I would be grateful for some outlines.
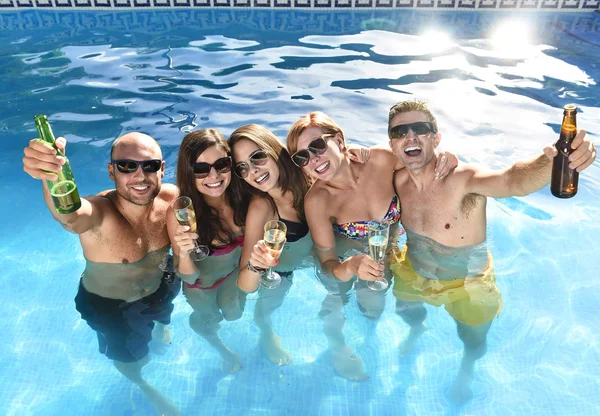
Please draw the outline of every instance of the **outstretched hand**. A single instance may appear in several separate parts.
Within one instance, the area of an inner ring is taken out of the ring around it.
[[[573,153],[569,155],[569,168],[574,169],[580,172],[590,166],[595,161],[597,153],[595,147],[591,141],[586,135],[586,131],[582,129],[578,130],[577,134],[571,144],[571,148],[574,149]],[[558,150],[553,145],[544,147],[544,152],[551,161],[558,153]]]
[[[23,170],[33,178],[45,180],[58,180],[58,175],[50,172],[61,172],[62,166],[66,162],[65,157],[57,156],[57,151],[49,144],[38,139],[32,139],[24,150],[23,166]],[[65,153],[66,141],[63,137],[58,137],[55,142],[56,146],[61,152]]]

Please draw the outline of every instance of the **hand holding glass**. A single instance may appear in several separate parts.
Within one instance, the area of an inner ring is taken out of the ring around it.
[[[180,225],[188,226],[190,228],[189,232],[195,233],[197,229],[196,217],[192,202],[190,198],[185,196],[179,196],[172,204],[176,219]],[[197,241],[194,241],[194,249],[189,254],[191,259],[195,262],[203,260],[208,256],[210,252],[208,247],[203,245],[199,245]]]
[[[264,227],[264,240],[265,244],[269,249],[271,256],[277,259],[280,255],[283,248],[286,242],[286,238],[287,228],[285,224],[280,221],[274,220],[267,222]],[[261,285],[267,289],[273,289],[278,287],[281,283],[281,276],[270,268],[265,273],[261,274]]]
[[[388,243],[389,231],[389,222],[371,221],[368,223],[369,233],[369,238],[368,236],[370,256],[372,258],[377,262],[381,263],[385,261]],[[382,276],[377,280],[367,282],[367,286],[372,290],[379,291],[387,289],[389,285],[388,281]]]

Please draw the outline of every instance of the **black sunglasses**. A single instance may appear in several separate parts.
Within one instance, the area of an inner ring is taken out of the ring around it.
[[[327,140],[335,136],[337,134],[323,134],[309,144],[307,149],[300,150],[294,153],[291,157],[292,160],[295,165],[301,168],[305,166],[309,163],[311,151],[313,154],[318,156],[323,154],[327,149]]]
[[[413,131],[414,134],[419,135],[425,135],[431,133],[436,133],[434,126],[431,122],[413,122],[415,123],[404,124],[395,126],[390,129],[390,139],[401,139],[405,138],[408,133],[409,129]]]
[[[250,163],[254,166],[263,166],[267,163],[268,159],[268,155],[263,149],[259,149],[251,153],[247,162],[241,162],[236,164],[235,167],[234,172],[239,178],[244,179],[248,176],[250,169]]]
[[[121,159],[119,160],[111,160],[111,164],[116,165],[118,171],[122,173],[129,174],[136,172],[138,168],[138,166],[142,165],[142,171],[148,173],[154,173],[160,170],[162,165],[162,160],[155,159],[151,160],[139,161],[127,159]]]
[[[228,156],[217,159],[213,164],[211,164],[204,162],[199,162],[192,165],[194,174],[197,179],[202,179],[208,177],[210,173],[210,169],[214,167],[217,173],[225,173],[230,172],[232,165],[232,158]]]

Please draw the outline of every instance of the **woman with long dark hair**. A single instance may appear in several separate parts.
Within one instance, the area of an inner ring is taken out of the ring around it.
[[[185,136],[180,147],[177,168],[177,183],[181,195],[191,198],[196,216],[196,233],[192,233],[189,226],[179,225],[173,211],[169,209],[167,225],[173,249],[177,274],[183,279],[183,292],[193,311],[189,319],[191,328],[209,342],[219,353],[224,360],[226,369],[233,373],[241,368],[240,358],[225,345],[219,336],[220,322],[224,319],[229,321],[239,319],[243,312],[245,296],[237,287],[238,269],[243,242],[243,219],[248,203],[239,189],[240,181],[231,174],[232,162],[229,146],[220,132],[214,129],[193,131]],[[207,246],[210,252],[208,257],[200,261],[194,261],[190,255],[196,243]]]
[[[256,291],[259,287],[260,269],[265,266],[260,259],[263,245],[256,244],[263,238],[265,223],[271,220],[279,220],[287,226],[286,243],[274,269],[283,278],[278,288],[270,289],[260,288],[254,318],[261,331],[260,344],[270,361],[278,365],[284,365],[291,362],[291,357],[283,348],[272,327],[271,314],[280,307],[286,294],[292,285],[293,272],[311,252],[313,243],[304,216],[304,197],[310,186],[310,180],[303,172],[295,167],[287,151],[283,145],[271,131],[261,125],[253,124],[235,129],[228,141],[233,153],[235,164],[234,170],[236,175],[243,180],[242,191],[252,196],[245,221],[245,241],[241,259],[238,287],[248,293]]]

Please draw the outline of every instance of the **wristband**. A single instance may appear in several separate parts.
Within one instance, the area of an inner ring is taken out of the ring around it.
[[[260,268],[253,266],[249,260],[247,264],[247,269],[252,272],[261,274],[265,272],[266,272],[267,269]]]

